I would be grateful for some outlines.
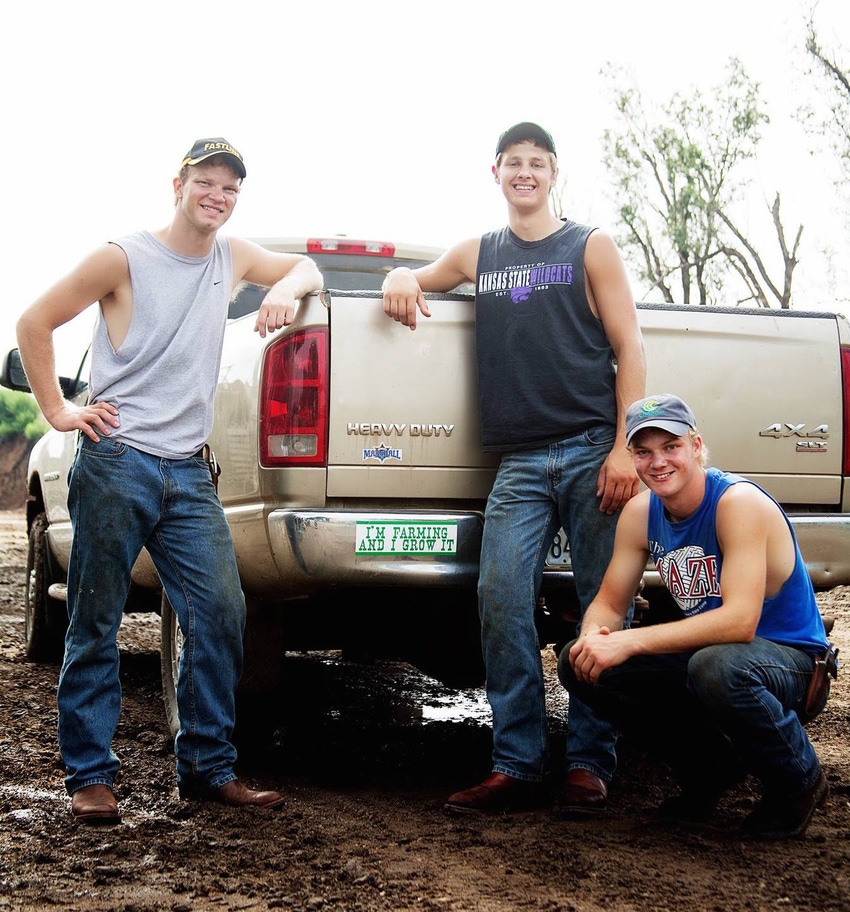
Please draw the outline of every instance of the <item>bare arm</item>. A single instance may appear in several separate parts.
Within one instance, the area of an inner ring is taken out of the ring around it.
[[[407,267],[398,267],[388,274],[382,286],[384,309],[387,316],[415,330],[418,310],[426,317],[430,317],[430,312],[423,292],[448,292],[467,280],[475,282],[480,238],[473,238],[455,245],[433,262],[413,270]]]
[[[633,297],[624,265],[614,242],[607,234],[595,230],[588,239],[585,255],[585,268],[591,305],[601,320],[617,361],[616,388],[617,412],[617,436],[611,452],[601,468],[597,488],[597,496],[601,497],[600,510],[610,514],[620,509],[639,490],[639,482],[632,458],[625,443],[625,416],[628,406],[645,395],[646,367],[644,348]]]
[[[722,604],[715,609],[667,623],[605,633],[592,630],[571,650],[570,658],[578,677],[594,683],[602,671],[620,664],[632,655],[689,652],[714,643],[751,642],[757,628],[768,585],[768,566],[777,562],[778,575],[785,571],[778,566],[788,567],[786,545],[790,544],[790,534],[785,526],[786,539],[780,534],[777,520],[784,522],[775,504],[751,485],[736,485],[724,493],[717,507],[716,526],[723,556],[721,581]],[[633,510],[631,501],[624,510],[617,528],[618,544],[622,519]],[[648,496],[645,492],[633,501],[638,502]]]
[[[23,365],[31,388],[45,418],[58,431],[80,430],[96,442],[100,433],[108,435],[111,428],[119,425],[117,409],[108,403],[100,402],[83,406],[77,406],[65,400],[57,381],[52,331],[71,320],[98,300],[108,307],[129,283],[129,272],[124,252],[115,245],[107,244],[92,253],[30,305],[16,323],[17,338]]]
[[[306,295],[322,288],[323,280],[321,273],[313,260],[303,255],[270,251],[253,242],[240,238],[230,238],[233,261],[234,285],[243,280],[270,288],[260,307],[254,329],[262,337],[290,323],[294,317],[298,301]]]

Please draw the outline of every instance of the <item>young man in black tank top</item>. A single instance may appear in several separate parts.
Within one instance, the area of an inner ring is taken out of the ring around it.
[[[488,697],[493,715],[494,748],[490,775],[480,784],[450,796],[445,807],[452,812],[495,812],[538,804],[550,769],[543,672],[534,614],[546,551],[560,524],[569,537],[576,588],[583,611],[595,595],[611,553],[617,513],[638,490],[638,480],[624,439],[626,406],[644,394],[645,360],[635,305],[622,259],[612,239],[601,231],[554,216],[548,200],[558,175],[553,138],[536,123],[517,123],[499,137],[492,173],[508,204],[508,227],[455,245],[433,263],[414,270],[394,269],[384,282],[384,311],[393,319],[415,330],[418,315],[431,316],[424,292],[446,292],[469,280],[476,283],[476,338],[484,449],[501,453],[501,463],[486,507],[478,590]],[[607,808],[607,787],[614,773],[616,732],[576,700],[570,706],[566,770],[560,808],[569,816],[594,816]]]

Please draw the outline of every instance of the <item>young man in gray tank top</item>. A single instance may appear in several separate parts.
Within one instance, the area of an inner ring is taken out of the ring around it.
[[[281,794],[247,788],[234,773],[235,690],[241,671],[245,607],[230,534],[205,461],[199,456],[212,428],[213,404],[229,298],[241,280],[271,287],[260,308],[254,328],[261,338],[291,322],[300,298],[322,287],[322,277],[313,260],[299,255],[270,252],[248,240],[217,237],[234,210],[246,171],[242,156],[226,139],[199,139],[185,155],[173,183],[176,207],[170,223],[157,231],[136,233],[99,247],[35,301],[17,321],[17,338],[26,375],[44,416],[57,431],[79,433],[79,447],[70,473],[68,504],[74,533],[68,575],[69,626],[58,690],[58,732],[72,814],[81,823],[112,824],[121,820],[113,785],[120,763],[111,746],[120,711],[117,634],[130,584],[130,570],[143,547],[150,553],[185,637],[176,693],[181,724],[175,742],[180,797],[212,800],[236,806],[277,807],[284,801]],[[99,309],[93,340],[89,403],[81,407],[65,400],[56,378],[52,332],[97,302]]]
[[[507,129],[498,139],[493,176],[507,199],[509,226],[455,245],[433,263],[414,270],[394,269],[384,283],[384,311],[393,319],[415,330],[418,313],[431,316],[424,292],[448,292],[467,280],[476,283],[476,344],[484,449],[502,454],[485,513],[478,592],[488,696],[492,711],[494,743],[491,772],[480,784],[450,796],[445,807],[454,813],[497,812],[539,803],[549,764],[543,669],[534,615],[546,552],[560,524],[569,538],[577,594],[583,611],[595,596],[613,548],[614,529],[620,508],[638,491],[638,479],[624,440],[626,406],[644,394],[645,360],[635,304],[622,260],[612,238],[597,229],[554,216],[548,200],[558,176],[553,138],[537,124],[524,122]],[[570,702],[562,812],[567,816],[590,817],[607,807],[607,787],[614,773],[616,732],[576,699]]]

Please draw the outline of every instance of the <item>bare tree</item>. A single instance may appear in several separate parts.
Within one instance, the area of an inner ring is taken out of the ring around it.
[[[648,114],[638,89],[629,86],[622,73],[612,67],[604,71],[610,81],[617,115],[617,127],[604,131],[605,165],[614,179],[618,214],[623,230],[618,240],[647,287],[646,297],[658,294],[665,302],[707,305],[727,302],[732,293],[738,305],[790,308],[793,277],[803,226],[799,226],[789,246],[780,217],[780,198],[777,192],[770,213],[784,267],[781,279],[772,280],[761,253],[739,228],[733,215],[748,185],[742,165],[755,156],[767,116],[762,109],[758,83],[751,82],[737,58],[729,60],[727,79],[706,98],[697,89],[686,95],[677,92],[655,117]]]

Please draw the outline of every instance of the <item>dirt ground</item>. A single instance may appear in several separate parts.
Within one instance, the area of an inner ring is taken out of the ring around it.
[[[661,770],[623,743],[608,815],[586,823],[558,820],[549,809],[511,816],[476,818],[447,816],[441,807],[449,792],[475,783],[489,771],[490,730],[481,692],[450,693],[400,663],[350,664],[333,654],[289,657],[286,685],[277,700],[253,718],[245,711],[239,731],[240,775],[252,785],[282,790],[288,798],[281,811],[245,811],[178,800],[159,684],[157,617],[149,615],[127,617],[120,636],[124,706],[115,746],[124,766],[116,789],[125,820],[116,828],[86,828],[72,823],[55,736],[55,691],[59,669],[25,659],[22,599],[27,546],[22,512],[0,514],[0,910],[261,910],[387,910],[621,912],[768,912],[846,912],[850,907],[850,675],[840,674],[826,711],[809,727],[832,791],[803,839],[787,843],[742,842],[736,828],[758,796],[751,780],[729,794],[710,823],[700,826],[662,826],[653,810],[673,789]],[[850,590],[844,588],[821,596],[823,612],[836,618],[833,639],[850,660]],[[551,674],[553,752],[562,753],[566,716],[560,686]]]

